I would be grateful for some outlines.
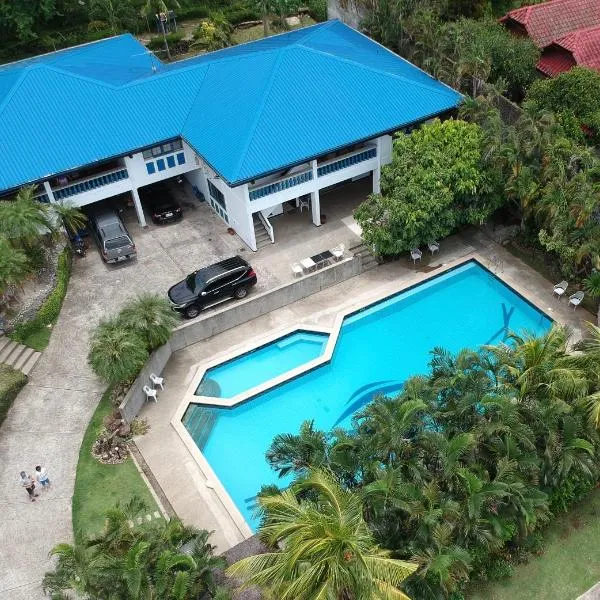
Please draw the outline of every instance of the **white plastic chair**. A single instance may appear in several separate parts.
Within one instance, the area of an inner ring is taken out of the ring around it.
[[[574,306],[574,310],[580,305],[583,300],[584,296],[584,292],[583,291],[579,291],[569,297],[569,304],[571,304]]]
[[[342,259],[344,255],[345,247],[343,243],[341,243],[336,247],[331,250],[331,252],[333,255],[335,260],[338,261]]]
[[[414,265],[418,259],[420,261],[422,257],[422,252],[421,250],[417,248],[413,248],[410,252]]]
[[[294,277],[302,276],[304,272],[302,266],[298,263],[292,263],[291,267]]]
[[[439,252],[440,247],[439,242],[435,241],[430,241],[428,244],[428,248],[433,256],[434,252]]]
[[[153,389],[152,390],[149,386],[145,385],[143,388],[144,393],[145,392],[147,401],[151,398],[155,401],[153,402],[158,402],[157,394],[157,390]]]
[[[164,383],[164,378],[158,376],[154,373],[150,373],[150,379],[154,387],[160,386],[161,390],[164,390],[163,381]]]
[[[300,197],[298,200],[298,205],[299,211],[301,214],[304,208],[305,208],[310,211],[310,203],[309,199],[304,197]]]
[[[559,283],[555,285],[553,290],[553,294],[556,294],[559,301],[566,291],[568,287],[568,283],[565,279]]]

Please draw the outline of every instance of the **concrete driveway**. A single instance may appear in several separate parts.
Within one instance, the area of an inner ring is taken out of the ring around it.
[[[205,204],[187,208],[183,222],[159,227],[151,225],[143,231],[134,223],[129,223],[138,251],[138,260],[114,266],[103,264],[94,245],[83,259],[74,258],[72,277],[62,311],[48,346],[30,376],[29,382],[20,393],[0,430],[0,600],[30,600],[42,596],[40,583],[44,573],[51,565],[47,553],[56,543],[72,540],[71,503],[79,450],[84,432],[105,387],[92,373],[86,362],[89,334],[100,319],[115,314],[126,301],[142,291],[165,293],[168,287],[199,266],[241,251],[241,240],[227,233],[226,227]],[[48,468],[54,486],[34,503],[29,502],[26,492],[17,485],[20,470],[33,471],[36,464],[43,464]],[[266,271],[261,278],[261,286],[275,284],[277,280]],[[248,249],[241,253],[252,254]]]

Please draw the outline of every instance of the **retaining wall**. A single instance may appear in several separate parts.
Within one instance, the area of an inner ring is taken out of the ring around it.
[[[151,354],[143,369],[135,380],[119,407],[124,418],[129,422],[136,416],[146,401],[143,385],[150,385],[149,374],[154,373],[160,375],[170,358],[172,353],[290,304],[357,275],[363,271],[362,261],[360,257],[352,257],[344,260],[286,284],[256,295],[251,294],[245,301],[228,303],[222,308],[212,311],[193,321],[183,324],[174,330],[169,341]]]

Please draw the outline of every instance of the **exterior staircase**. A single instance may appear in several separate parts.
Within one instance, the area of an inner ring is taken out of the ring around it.
[[[361,272],[365,272],[379,265],[379,263],[376,257],[372,253],[368,247],[363,243],[357,245],[350,248],[349,251],[353,256],[361,261]]]
[[[272,243],[269,234],[261,220],[254,213],[253,218],[254,228],[257,250]]]
[[[0,363],[21,371],[27,375],[29,374],[37,362],[42,353],[12,340],[3,335],[0,339]]]

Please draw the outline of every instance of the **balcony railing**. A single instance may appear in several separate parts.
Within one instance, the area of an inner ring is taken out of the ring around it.
[[[305,183],[313,178],[312,170],[308,170],[294,174],[285,178],[250,190],[249,193],[250,200],[256,200],[264,197],[293,187]]]
[[[129,176],[126,168],[120,168],[102,174],[87,178],[59,188],[53,189],[53,194],[56,200],[66,199],[75,195],[91,191],[100,187],[121,181],[128,178]]]
[[[376,157],[377,153],[377,149],[374,147],[370,147],[358,152],[332,160],[319,166],[317,170],[318,178],[357,164],[370,159]]]

